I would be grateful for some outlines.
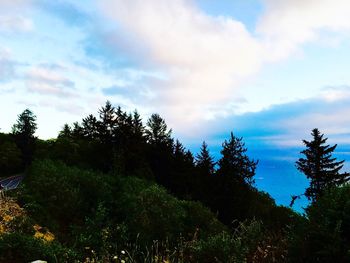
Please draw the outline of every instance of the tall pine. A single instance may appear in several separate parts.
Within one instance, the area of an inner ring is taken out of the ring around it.
[[[332,155],[338,144],[332,146],[325,144],[328,138],[324,138],[324,134],[321,134],[319,130],[316,128],[311,132],[312,137],[312,141],[303,140],[306,149],[300,152],[305,156],[305,158],[301,158],[295,163],[298,170],[305,174],[310,181],[310,186],[305,190],[305,195],[309,200],[316,201],[319,196],[326,190],[332,187],[341,185],[350,180],[350,175],[347,173],[339,173],[343,166],[344,160],[338,162]]]

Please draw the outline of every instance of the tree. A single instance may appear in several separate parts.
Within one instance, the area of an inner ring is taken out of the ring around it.
[[[208,145],[203,141],[200,151],[200,153],[196,155],[196,167],[198,168],[207,175],[213,175],[215,163],[213,157],[209,155]]]
[[[213,183],[215,179],[214,177],[215,169],[215,163],[213,158],[210,154],[208,149],[208,145],[203,141],[201,146],[200,151],[196,156],[195,165],[196,169],[195,170],[195,180],[193,190],[196,199],[207,205],[210,204],[212,197]]]
[[[331,156],[338,144],[331,146],[325,144],[328,138],[324,138],[324,134],[321,134],[319,130],[316,128],[313,129],[311,134],[313,138],[311,141],[302,140],[306,147],[306,149],[300,152],[305,156],[305,158],[301,158],[295,163],[298,170],[305,174],[310,181],[310,186],[305,190],[305,195],[309,200],[316,201],[319,196],[323,194],[324,191],[333,187],[341,185],[350,180],[350,175],[347,173],[339,173],[343,166],[344,160],[338,161]]]
[[[94,139],[97,137],[98,129],[98,122],[96,118],[96,117],[91,114],[82,120],[83,130],[85,136],[90,139]]]
[[[112,141],[112,134],[115,127],[115,109],[109,101],[107,101],[104,107],[102,107],[99,111],[99,115],[100,119],[99,124],[99,134],[103,143],[110,144]]]
[[[259,161],[250,160],[246,154],[247,150],[244,143],[242,138],[235,137],[231,131],[230,140],[228,141],[225,140],[222,146],[224,148],[221,150],[222,158],[218,162],[219,167],[218,174],[230,177],[235,180],[245,182],[251,185],[255,183],[254,178],[256,167]]]
[[[25,166],[29,165],[32,159],[32,156],[34,151],[35,139],[34,135],[37,128],[36,117],[30,109],[26,109],[18,116],[17,123],[13,125],[12,129],[12,133],[15,137],[16,142],[22,153],[23,162]]]
[[[59,132],[58,137],[59,138],[70,138],[72,135],[72,130],[70,126],[66,123],[66,125],[65,123],[61,131]]]
[[[172,131],[167,129],[167,126],[164,119],[159,116],[161,115],[156,114],[152,114],[150,118],[147,122],[147,127],[146,134],[148,141],[152,144],[157,144],[155,145],[164,144],[170,146],[171,142],[172,144],[171,135]]]

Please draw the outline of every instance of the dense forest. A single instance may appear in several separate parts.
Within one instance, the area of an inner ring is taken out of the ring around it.
[[[254,178],[258,161],[249,158],[243,139],[231,133],[222,144],[221,156],[216,160],[211,156],[208,145],[204,141],[199,153],[195,155],[174,138],[164,119],[155,113],[144,123],[137,111],[128,113],[108,102],[95,115],[90,114],[78,122],[64,125],[55,139],[41,140],[35,136],[37,127],[35,114],[28,109],[17,116],[11,134],[0,133],[0,177],[6,177],[17,174],[23,174],[23,181],[16,190],[6,191],[0,202],[0,262],[27,262],[39,259],[51,262],[273,262],[350,262],[350,197],[349,174],[342,171],[344,161],[338,161],[332,155],[337,146],[326,145],[327,138],[316,128],[311,132],[312,140],[304,140],[305,148],[296,164],[296,168],[307,176],[311,184],[304,194],[311,202],[302,216],[290,208],[276,205],[274,201],[268,194],[257,189]],[[300,196],[292,196],[291,205]]]

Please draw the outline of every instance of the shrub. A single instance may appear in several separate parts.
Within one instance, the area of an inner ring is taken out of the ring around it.
[[[12,233],[8,234],[0,235],[0,262],[28,262],[40,259],[41,260],[45,260],[49,262],[72,262],[76,255],[70,250],[61,246],[59,243],[53,242],[49,243],[33,237],[29,235],[17,233]]]

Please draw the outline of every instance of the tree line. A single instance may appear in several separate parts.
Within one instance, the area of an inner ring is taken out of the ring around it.
[[[215,215],[223,225],[232,229],[240,229],[247,220],[261,222],[267,232],[259,232],[261,236],[267,235],[268,243],[262,244],[260,239],[254,243],[260,247],[274,245],[281,257],[285,257],[287,246],[293,262],[325,262],[334,257],[343,260],[347,259],[346,244],[350,244],[346,239],[347,227],[338,222],[345,222],[348,215],[344,201],[349,193],[346,186],[350,177],[348,173],[341,172],[345,161],[338,161],[332,155],[338,145],[327,145],[327,139],[317,128],[312,131],[310,141],[304,140],[305,149],[301,152],[302,156],[296,163],[296,168],[308,177],[310,184],[304,194],[312,203],[305,209],[306,217],[300,216],[287,207],[277,206],[271,196],[256,189],[254,178],[258,162],[250,158],[242,137],[235,136],[231,131],[229,138],[223,141],[219,159],[215,161],[208,148],[207,142],[202,143],[199,153],[195,155],[180,142],[172,136],[172,131],[160,115],[154,113],[144,124],[138,112],[128,113],[108,102],[98,110],[97,117],[92,114],[73,124],[65,124],[55,139],[41,140],[34,136],[37,127],[35,114],[28,109],[20,114],[10,134],[0,134],[0,171],[2,176],[28,170],[29,177],[24,180],[24,189],[20,199],[32,209],[29,213],[37,220],[44,222],[51,222],[50,227],[60,233],[63,244],[78,244],[74,239],[75,230],[88,239],[94,229],[109,223],[112,228],[116,227],[115,219],[120,224],[127,222],[128,231],[136,236],[139,231],[145,231],[136,225],[145,224],[150,242],[154,238],[176,236],[176,229],[190,229],[192,239],[198,234],[195,225],[205,225],[208,230]],[[238,242],[218,236],[216,241],[208,234],[208,242],[214,246],[223,246],[223,242]],[[149,185],[148,181],[161,186],[183,203],[175,201],[162,190]],[[199,202],[210,209],[212,214],[195,205],[192,201]],[[97,233],[93,242],[102,244],[103,236]],[[148,204],[151,208],[138,215],[144,204]],[[203,216],[197,217],[191,209],[209,217],[208,222]],[[81,232],[88,221],[90,231]],[[68,228],[72,223],[77,227],[73,232]],[[192,214],[187,220],[182,216],[187,213]],[[301,196],[292,196],[292,203]],[[46,185],[48,189],[40,189],[41,185]],[[61,209],[58,200],[65,204]],[[211,254],[208,259],[217,257]],[[215,223],[217,229],[223,228]],[[53,192],[60,193],[58,198]],[[163,218],[154,218],[159,214]],[[209,250],[203,248],[202,252]],[[310,259],[319,258],[315,261]]]

